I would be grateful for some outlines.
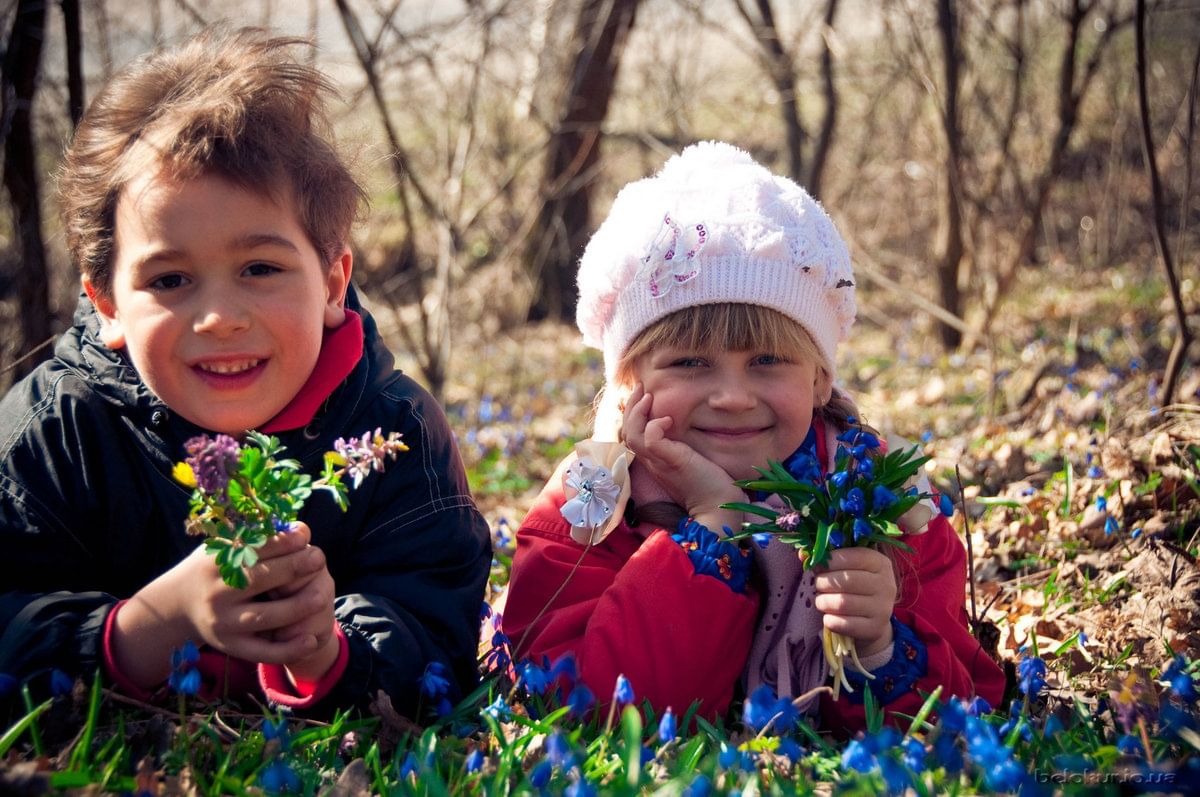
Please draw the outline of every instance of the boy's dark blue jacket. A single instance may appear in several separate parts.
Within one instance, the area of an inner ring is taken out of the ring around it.
[[[81,297],[73,328],[61,335],[52,358],[15,386],[0,403],[0,670],[43,691],[52,668],[89,677],[100,667],[103,624],[113,606],[180,561],[201,542],[183,532],[190,492],[172,479],[171,467],[185,456],[184,441],[203,431],[176,415],[147,389],[125,357],[100,343],[98,321],[86,297]],[[349,511],[343,514],[324,491],[313,494],[301,515],[326,557],[337,592],[334,612],[349,642],[349,665],[334,689],[321,703],[319,713],[371,701],[380,688],[390,695],[397,709],[412,716],[422,671],[432,659],[447,664],[463,692],[475,684],[479,614],[491,560],[490,533],[469,494],[462,462],[441,408],[424,389],[396,369],[371,317],[363,311],[364,357],[306,427],[277,435],[307,473],[320,473],[323,455],[337,439],[377,429],[400,432],[410,449],[351,493]],[[348,307],[359,309],[352,289]]]

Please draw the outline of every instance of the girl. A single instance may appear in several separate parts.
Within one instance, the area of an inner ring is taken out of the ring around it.
[[[831,470],[836,436],[850,427],[855,405],[834,387],[836,345],[846,337],[855,315],[854,285],[848,250],[824,210],[795,182],[772,175],[742,150],[710,141],[687,148],[656,176],[626,186],[580,262],[578,322],[587,343],[603,349],[606,375],[593,440],[582,442],[545,487],[519,530],[503,624],[519,658],[575,654],[582,679],[598,695],[606,695],[619,673],[660,712],[669,706],[682,710],[698,699],[704,716],[723,714],[739,686],[747,693],[765,683],[781,696],[798,697],[828,681],[821,642],[822,626],[851,638],[873,680],[851,673],[852,692],[822,697],[821,716],[836,731],[864,727],[862,691],[867,682],[888,713],[914,714],[930,690],[1000,702],[1004,676],[966,629],[964,551],[947,519],[931,512],[909,514],[903,539],[914,551],[895,558],[865,546],[837,549],[821,572],[803,569],[794,549],[773,540],[764,548],[724,540],[744,519],[720,505],[748,499],[733,480],[751,478],[772,458],[796,470],[812,457]]]

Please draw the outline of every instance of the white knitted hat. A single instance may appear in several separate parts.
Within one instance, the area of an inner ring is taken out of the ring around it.
[[[670,313],[691,306],[727,302],[761,305],[774,309],[801,324],[815,341],[833,378],[837,344],[846,338],[856,313],[854,282],[848,250],[828,215],[805,190],[787,178],[775,176],[739,148],[720,142],[705,142],[690,146],[669,160],[656,176],[630,183],[619,192],[605,221],[591,238],[579,264],[577,322],[586,343],[604,351],[606,381],[613,384],[619,359],[638,333]]]

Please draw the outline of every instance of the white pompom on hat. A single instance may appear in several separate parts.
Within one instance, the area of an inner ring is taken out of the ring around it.
[[[803,188],[786,178],[773,175],[743,150],[722,142],[704,142],[690,146],[671,158],[657,175],[628,184],[619,192],[605,221],[591,238],[579,264],[577,322],[586,343],[603,350],[607,382],[614,383],[618,361],[638,333],[663,317],[686,307],[717,303],[746,303],[772,308],[801,324],[817,345],[832,379],[835,375],[836,345],[846,338],[856,315],[855,290],[848,248],[825,211]]]

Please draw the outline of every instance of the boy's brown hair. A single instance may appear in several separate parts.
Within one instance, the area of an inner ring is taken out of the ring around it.
[[[104,296],[110,293],[116,207],[122,190],[134,177],[156,172],[168,179],[183,180],[213,173],[292,209],[325,264],[332,263],[346,245],[364,193],[335,150],[323,101],[333,88],[323,73],[295,57],[294,48],[310,46],[305,39],[272,36],[264,30],[211,28],[174,47],[144,55],[113,77],[93,100],[78,127],[61,169],[59,191],[68,245],[75,266]]]

